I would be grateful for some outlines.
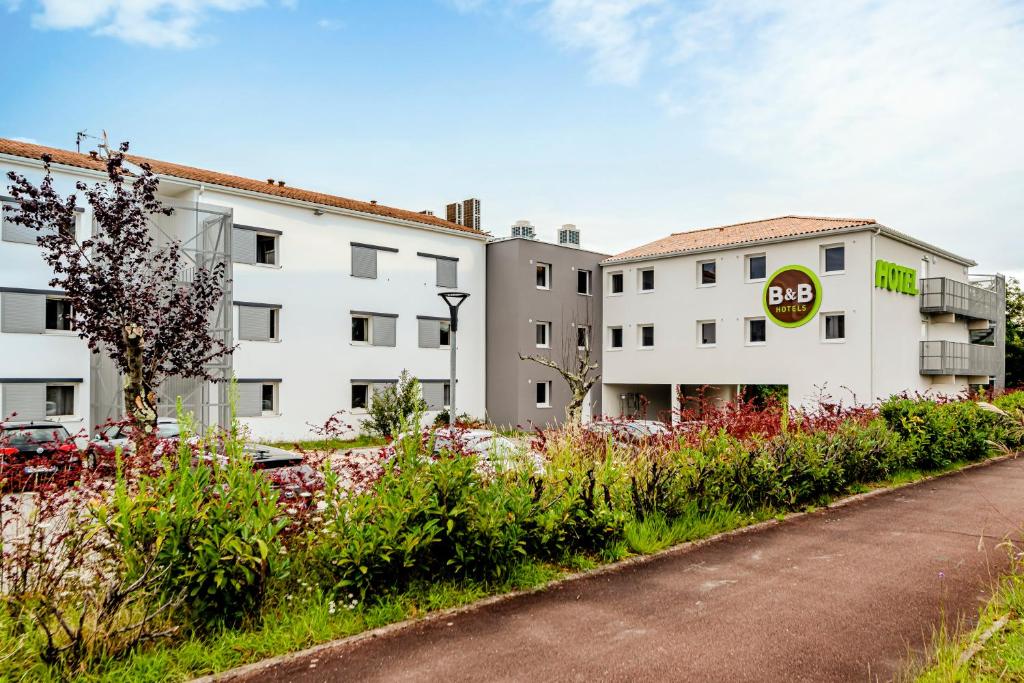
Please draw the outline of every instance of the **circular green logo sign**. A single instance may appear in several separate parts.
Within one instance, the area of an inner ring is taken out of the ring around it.
[[[778,269],[767,281],[762,294],[763,306],[768,318],[780,326],[790,328],[800,327],[810,321],[818,311],[821,303],[821,285],[817,276],[808,268],[797,265],[789,265]]]

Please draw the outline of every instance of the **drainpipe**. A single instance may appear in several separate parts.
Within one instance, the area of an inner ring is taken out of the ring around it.
[[[870,294],[869,303],[870,320],[869,325],[869,346],[870,362],[869,383],[870,399],[872,403],[876,400],[875,390],[875,288],[872,283],[869,290]],[[869,266],[869,274],[873,281],[874,274],[873,270],[876,264],[876,238],[879,236],[881,229],[877,228],[871,235],[871,258]]]

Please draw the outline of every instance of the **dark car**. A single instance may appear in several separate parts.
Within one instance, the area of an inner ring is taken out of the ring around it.
[[[248,443],[243,446],[243,453],[252,458],[254,469],[263,472],[270,481],[272,486],[284,499],[300,501],[310,501],[313,492],[323,486],[321,473],[304,463],[303,455],[276,447],[260,444]]]
[[[72,436],[62,424],[48,421],[0,422],[0,484],[5,491],[18,491],[33,490],[40,482],[70,483],[77,479],[81,472],[82,462],[81,456]]]

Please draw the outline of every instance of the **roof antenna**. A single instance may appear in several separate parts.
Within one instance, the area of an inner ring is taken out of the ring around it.
[[[109,149],[106,130],[102,131],[102,137],[89,134],[86,128],[76,133],[76,150],[81,154],[81,143],[86,139],[92,139],[102,141],[96,146],[100,149],[104,151],[109,155]]]

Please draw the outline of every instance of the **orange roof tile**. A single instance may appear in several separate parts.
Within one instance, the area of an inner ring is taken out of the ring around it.
[[[718,227],[675,233],[662,239],[628,250],[605,260],[605,263],[671,255],[789,237],[819,233],[861,226],[877,225],[873,219],[786,216]]]
[[[486,233],[436,217],[411,211],[288,186],[281,186],[262,180],[251,179],[128,154],[126,158],[134,164],[148,163],[156,174],[301,201],[374,215],[414,222],[450,230],[482,235]],[[50,154],[53,163],[100,171],[105,171],[105,163],[86,154],[7,139],[0,137],[0,153],[40,160],[43,154]]]

